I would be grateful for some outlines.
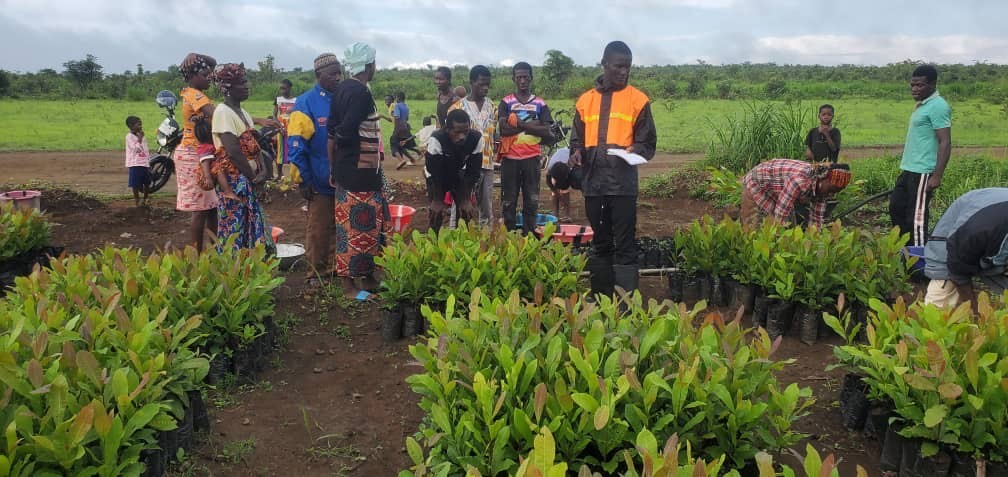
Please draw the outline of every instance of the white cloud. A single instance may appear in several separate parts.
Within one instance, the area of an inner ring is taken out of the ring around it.
[[[126,36],[141,31],[143,24],[151,19],[151,12],[165,11],[150,0],[138,0],[120,5],[110,2],[105,3],[95,2],[85,7],[84,2],[40,0],[27,2],[6,1],[2,2],[2,13],[4,20],[18,23],[38,31],[48,31],[85,33],[90,32],[110,33],[119,36]],[[118,28],[110,28],[110,20],[114,21]],[[164,12],[172,16],[176,12]]]
[[[405,69],[426,69],[435,68],[441,66],[447,66],[451,67],[465,65],[464,63],[456,62],[440,59],[429,59],[431,60],[416,62],[395,62],[388,66],[390,68]]]
[[[471,9],[474,2],[462,0],[378,0],[377,4],[374,0],[345,0],[332,3],[340,9],[344,9],[348,7],[365,8],[373,8],[378,6],[382,9],[412,10],[419,9],[440,9],[456,11],[465,11]]]
[[[245,61],[247,65],[273,53],[279,67],[308,67],[312,57],[326,50],[340,54],[352,41],[367,41],[377,48],[379,67],[424,68],[428,65],[489,64],[509,65],[519,60],[542,63],[546,49],[559,49],[580,64],[595,65],[606,42],[620,38],[631,46],[636,64],[693,64],[698,58],[711,63],[765,62],[838,64],[842,63],[881,64],[909,59],[969,63],[977,60],[1008,64],[1008,38],[1001,22],[1008,14],[1008,1],[965,0],[955,9],[948,9],[938,0],[920,0],[913,10],[878,0],[850,0],[842,6],[830,4],[814,9],[797,0],[627,0],[585,3],[575,0],[336,0],[307,11],[291,0],[88,0],[0,0],[0,55],[5,69],[28,71],[57,66],[67,60],[94,53],[108,72],[133,68],[138,62],[159,69],[176,62],[189,51],[203,51],[223,61]],[[933,23],[934,11],[942,11],[942,22]],[[927,37],[919,25],[928,23]]]
[[[626,7],[676,7],[674,6],[707,9],[720,9],[732,7],[740,3],[738,0],[625,0],[619,3],[619,6]]]
[[[911,59],[920,59],[942,63],[985,61],[1000,63],[1008,62],[1008,38],[984,37],[965,35],[951,35],[927,37],[919,37],[904,35],[879,35],[863,36],[841,35],[803,35],[788,37],[763,37],[756,40],[758,55],[757,61],[771,61],[784,55],[793,57],[799,62],[807,63],[812,62],[833,64],[840,63],[888,63]]]

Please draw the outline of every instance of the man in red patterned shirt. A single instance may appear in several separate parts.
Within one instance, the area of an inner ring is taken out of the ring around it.
[[[807,203],[810,211],[809,223],[821,227],[825,221],[827,199],[847,186],[852,178],[847,164],[818,165],[803,161],[787,159],[772,159],[758,165],[747,173],[742,180],[743,187],[740,219],[745,223],[755,225],[761,216],[770,217],[782,222],[792,221],[796,204]]]

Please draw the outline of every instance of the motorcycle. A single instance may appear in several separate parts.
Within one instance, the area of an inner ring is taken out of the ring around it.
[[[168,181],[176,169],[173,158],[175,150],[182,140],[182,129],[174,117],[174,109],[178,102],[177,97],[170,91],[165,90],[158,93],[155,100],[159,107],[165,109],[165,118],[157,128],[156,140],[158,144],[157,155],[150,160],[151,185],[149,191],[153,193],[161,189]]]
[[[555,140],[552,144],[544,146],[540,167],[544,170],[550,158],[558,151],[562,149],[569,150],[570,144],[569,139],[571,126],[566,125],[564,118],[570,116],[569,112],[565,110],[558,110],[553,113],[553,121],[550,126]]]
[[[281,128],[277,128],[269,126],[264,126],[257,131],[256,139],[260,147],[260,158],[263,166],[267,168],[268,174],[267,179],[273,179],[275,171],[277,150],[276,143],[276,137],[285,131]],[[258,173],[258,166],[256,168]]]
[[[158,93],[155,99],[156,104],[165,110],[165,118],[158,127],[156,139],[158,146],[157,155],[150,160],[151,185],[149,191],[153,193],[163,188],[175,172],[174,154],[182,139],[182,128],[174,118],[174,109],[178,103],[177,97],[170,91],[165,90]],[[275,137],[284,131],[277,128],[263,127],[257,136],[257,141],[260,145],[264,163],[272,165],[276,155]]]

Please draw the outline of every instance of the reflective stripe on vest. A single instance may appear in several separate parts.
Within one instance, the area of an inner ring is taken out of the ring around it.
[[[637,118],[649,99],[644,93],[629,85],[623,89],[612,93],[606,139],[606,144],[614,144],[624,148],[630,146],[633,142],[633,128]],[[598,90],[593,89],[581,95],[575,106],[585,127],[584,136],[584,144],[586,148],[598,146],[598,141],[602,95]]]

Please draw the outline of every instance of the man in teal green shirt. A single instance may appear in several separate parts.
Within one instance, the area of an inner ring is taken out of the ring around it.
[[[889,211],[892,224],[899,227],[901,232],[911,235],[907,245],[922,246],[927,239],[927,227],[929,214],[928,205],[933,191],[940,186],[943,174],[949,160],[951,149],[951,110],[948,104],[937,92],[937,69],[931,65],[920,65],[914,71],[910,82],[911,92],[917,103],[911,116],[900,166],[901,172],[890,196]]]

